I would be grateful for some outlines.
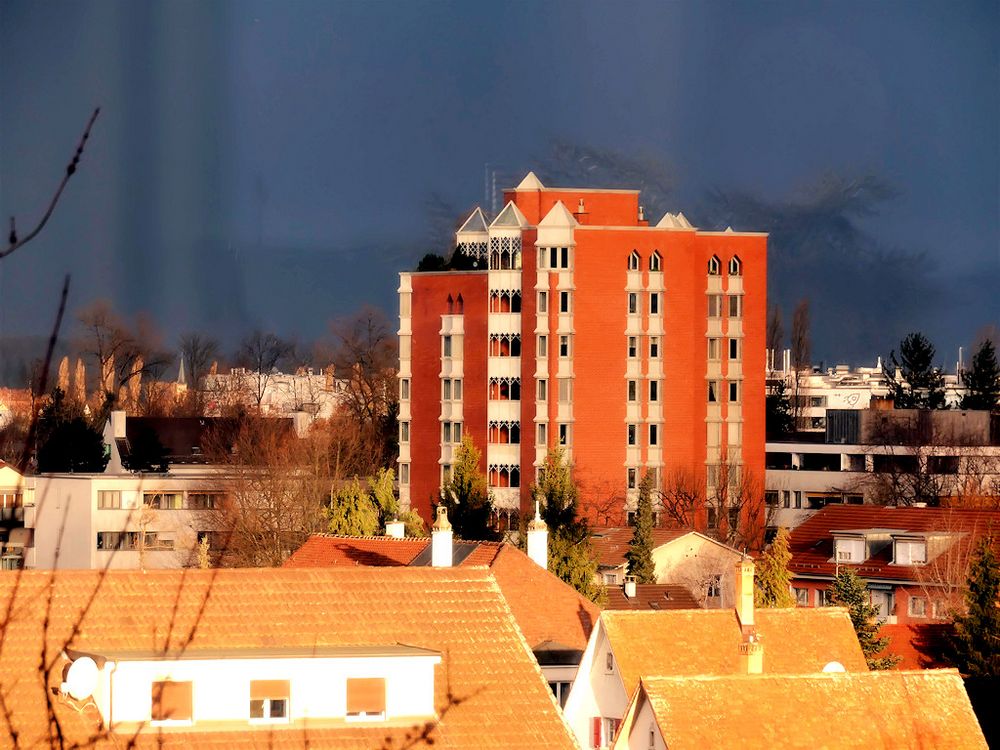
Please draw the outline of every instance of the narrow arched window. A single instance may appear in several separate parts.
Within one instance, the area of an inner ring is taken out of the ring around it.
[[[464,302],[463,298],[460,293],[457,298],[457,314],[464,314]]]
[[[452,296],[448,294],[447,301],[447,312],[450,316],[454,311],[454,302]]]
[[[656,272],[661,271],[661,257],[658,251],[654,251],[650,257],[649,266],[650,271]]]
[[[742,264],[738,256],[733,256],[730,260],[728,266],[728,271],[729,275],[734,276],[738,276],[742,275]]]
[[[628,270],[638,270],[639,268],[640,257],[637,251],[633,251],[630,255],[628,259]]]
[[[708,262],[708,274],[714,276],[720,275],[721,270],[720,261],[718,257],[713,255],[711,259]]]

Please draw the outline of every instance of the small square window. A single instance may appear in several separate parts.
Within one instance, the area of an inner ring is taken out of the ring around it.
[[[654,359],[660,357],[659,350],[659,337],[654,336],[649,339],[650,348],[650,352],[649,356]]]
[[[102,490],[98,492],[98,509],[119,509],[122,507],[121,502],[121,491],[117,490]]]
[[[793,592],[796,602],[796,606],[801,607],[809,607],[809,589],[805,588],[793,587]]]
[[[627,383],[627,395],[628,401],[633,402],[637,400],[637,381],[633,380],[629,380]]]
[[[386,707],[386,687],[384,678],[348,678],[346,682],[346,714],[349,719],[384,719]]]
[[[547,303],[548,293],[543,291],[538,293],[538,302],[537,311],[540,313],[547,313]]]
[[[152,683],[151,690],[151,721],[155,722],[178,721],[191,721],[193,717],[193,683],[189,681],[178,682],[174,681],[157,681]]]
[[[638,341],[637,337],[633,336],[628,336],[628,358],[636,358],[638,355]]]
[[[290,695],[289,680],[252,680],[250,684],[250,704],[249,709],[250,719],[255,722],[283,721],[288,719],[289,696]]]
[[[638,314],[639,310],[638,297],[638,293],[628,293],[628,314]]]

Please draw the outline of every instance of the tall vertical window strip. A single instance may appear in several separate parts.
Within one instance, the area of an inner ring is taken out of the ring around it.
[[[548,293],[543,291],[538,293],[538,313],[547,313],[547,305]]]
[[[742,295],[729,295],[729,318],[738,318],[742,317]]]
[[[637,293],[628,293],[628,314],[638,314],[639,310],[638,295]]]
[[[547,356],[547,337],[544,335],[539,335],[537,342],[537,356],[542,357]]]
[[[408,400],[410,397],[410,378],[404,378],[400,380],[400,399],[404,400]]]
[[[708,338],[708,360],[717,360],[720,358],[719,353],[719,338]]]
[[[655,315],[659,314],[659,310],[660,294],[656,292],[650,293],[650,314]]]
[[[570,313],[570,293],[566,291],[562,291],[560,294],[560,313]]]
[[[729,340],[729,357],[731,360],[735,360],[739,358],[739,340],[734,338],[733,338]]]
[[[633,380],[629,380],[627,384],[628,401],[637,401],[637,381]]]
[[[452,337],[449,335],[447,335],[442,337],[442,357],[452,357]]]
[[[707,296],[708,304],[708,318],[716,318],[721,317],[722,311],[722,295],[716,295],[715,294]]]
[[[410,436],[410,426],[409,422],[404,421],[400,423],[400,442],[405,443],[409,442]]]
[[[638,355],[638,342],[637,337],[633,336],[628,336],[628,358],[636,358]]]
[[[649,340],[650,352],[649,356],[654,359],[660,357],[659,348],[659,337],[655,336],[651,336]]]

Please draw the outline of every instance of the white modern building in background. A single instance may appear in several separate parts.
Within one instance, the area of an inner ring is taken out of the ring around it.
[[[273,372],[264,374],[241,368],[234,368],[227,374],[210,374],[200,379],[199,388],[205,398],[205,415],[218,417],[228,407],[239,405],[255,409],[260,398],[260,413],[272,416],[290,416],[296,413],[306,413],[314,420],[331,418],[341,402],[347,381],[335,378],[333,366],[317,373],[311,368],[303,368],[293,373]]]

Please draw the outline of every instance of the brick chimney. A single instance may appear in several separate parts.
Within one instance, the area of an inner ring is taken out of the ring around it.
[[[754,581],[755,567],[751,558],[745,556],[736,564],[735,575],[735,601],[736,613],[741,632],[741,638],[739,649],[742,671],[747,674],[760,674],[763,670],[763,644],[755,626],[754,615]]]
[[[431,541],[432,549],[432,567],[453,567],[453,534],[452,527],[447,517],[447,509],[442,505],[438,505],[436,519],[432,527]]]
[[[528,523],[527,538],[527,553],[530,558],[543,569],[547,569],[548,542],[548,529],[539,512],[539,504],[536,500],[535,507],[535,517]]]
[[[388,537],[403,539],[405,535],[405,523],[397,519],[394,519],[386,523],[386,528],[385,532]]]

